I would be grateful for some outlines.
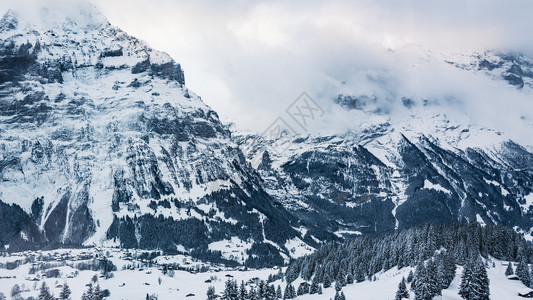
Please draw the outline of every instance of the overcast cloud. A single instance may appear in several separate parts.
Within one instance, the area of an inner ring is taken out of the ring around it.
[[[262,130],[303,91],[308,91],[330,113],[331,99],[339,92],[358,94],[373,94],[392,101],[402,96],[470,99],[461,108],[484,112],[485,120],[498,117],[494,110],[485,113],[485,103],[501,104],[501,97],[512,95],[521,106],[529,95],[523,95],[482,80],[462,77],[450,71],[450,66],[428,64],[413,70],[412,65],[420,65],[420,58],[428,54],[424,51],[468,53],[490,49],[500,51],[517,51],[533,57],[533,41],[530,37],[533,26],[533,2],[529,0],[504,1],[480,0],[473,1],[459,0],[435,1],[420,0],[398,1],[375,0],[349,1],[338,0],[254,1],[237,0],[223,1],[210,0],[196,1],[155,0],[91,0],[109,20],[129,33],[146,41],[158,50],[166,51],[183,66],[188,87],[199,95],[220,114],[222,119],[236,121],[243,129]],[[518,118],[525,107],[518,106],[512,113]],[[3,9],[20,1],[0,4]],[[488,90],[496,92],[487,95]]]

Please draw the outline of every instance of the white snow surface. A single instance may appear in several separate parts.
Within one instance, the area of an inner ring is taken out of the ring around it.
[[[65,249],[49,251],[14,253],[6,257],[0,257],[0,263],[12,262],[23,259],[32,255],[50,255],[58,260],[53,259],[52,263],[62,261],[62,257],[67,254],[77,259],[83,255],[91,256],[97,254],[108,257],[119,269],[113,273],[114,277],[109,279],[99,278],[98,283],[102,289],[108,289],[111,293],[110,299],[135,299],[144,298],[146,294],[156,294],[160,300],[185,299],[187,294],[195,294],[188,299],[204,299],[208,286],[214,286],[218,295],[222,293],[226,279],[230,278],[235,279],[239,283],[257,277],[264,280],[271,274],[275,274],[279,272],[278,268],[246,271],[207,264],[183,255],[169,256],[160,256],[154,261],[160,264],[176,263],[182,267],[195,267],[206,266],[210,270],[202,273],[193,273],[186,271],[174,271],[174,276],[163,275],[157,264],[151,267],[143,266],[143,261],[135,259],[138,252],[108,248],[93,249]],[[35,275],[28,274],[31,264],[27,263],[13,270],[0,269],[0,292],[9,295],[13,285],[18,284],[23,288],[22,297],[37,296],[40,285],[44,282],[50,287],[52,292],[57,296],[60,290],[57,286],[66,282],[72,290],[72,298],[78,300],[93,276],[100,273],[92,271],[80,271],[76,275],[76,270],[68,266],[59,267],[61,278],[50,278],[42,277],[39,271]],[[394,299],[398,284],[413,269],[408,267],[398,270],[396,267],[387,271],[378,273],[375,281],[365,281],[346,286],[342,290],[345,294],[347,299],[356,299],[381,300]],[[507,279],[505,273],[507,262],[491,259],[488,264],[487,272],[490,282],[490,289],[491,299],[498,300],[524,299],[516,295],[518,291],[522,292],[529,290],[521,282]],[[442,291],[442,295],[433,299],[460,300],[458,292],[462,267],[457,267],[456,276],[449,288]],[[336,290],[332,287],[323,290],[323,295],[305,295],[295,298],[301,300],[320,300],[333,298]],[[278,280],[272,284],[279,285],[284,289],[285,283]],[[293,283],[296,287],[304,280],[298,279]],[[68,260],[67,264],[79,262],[84,260]],[[410,299],[414,299],[414,294],[410,293]],[[161,285],[157,282],[160,277]],[[29,281],[35,277],[36,281]]]
[[[451,192],[447,189],[443,187],[439,184],[434,184],[428,180],[426,180],[428,179],[424,180],[424,184],[423,188],[425,189],[429,189],[439,191],[447,194],[451,194]]]
[[[531,205],[533,205],[533,193],[531,193],[524,197],[525,201],[525,203],[526,204],[522,205],[522,209],[527,212],[528,211],[529,211]]]

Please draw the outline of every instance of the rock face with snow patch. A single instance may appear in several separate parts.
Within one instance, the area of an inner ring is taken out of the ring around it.
[[[62,16],[47,10],[40,11],[41,20],[28,20],[14,12],[7,13],[0,22],[0,177],[1,214],[5,217],[15,210],[21,223],[1,235],[0,246],[15,250],[29,245],[13,237],[21,234],[33,241],[33,247],[64,244],[107,244],[172,251],[194,251],[200,256],[225,258],[243,262],[250,254],[273,255],[278,263],[286,242],[301,235],[289,226],[295,220],[261,188],[261,180],[231,139],[229,131],[221,124],[216,113],[185,87],[184,75],[180,66],[166,54],[156,51],[112,25],[92,7],[82,4],[76,15]],[[209,245],[214,242],[230,240],[236,237],[244,245],[241,251],[227,256]]]
[[[462,124],[454,125],[442,116],[433,116],[434,128],[428,127],[427,132],[414,132],[410,129],[417,119],[409,119],[405,127],[387,122],[371,125],[360,132],[326,136],[283,136],[275,140],[269,140],[257,135],[235,135],[244,149],[250,149],[247,153],[249,160],[256,163],[257,170],[265,180],[265,189],[282,203],[285,207],[307,223],[316,225],[340,236],[351,236],[359,234],[381,234],[398,229],[403,229],[426,223],[479,222],[483,224],[504,224],[529,234],[533,225],[533,214],[530,200],[533,193],[533,155],[523,147],[509,140],[492,130]],[[487,145],[471,145],[480,135],[484,141],[492,141]],[[354,109],[343,102],[336,101],[344,108]],[[269,168],[263,167],[267,158]],[[319,239],[327,237],[314,235]]]

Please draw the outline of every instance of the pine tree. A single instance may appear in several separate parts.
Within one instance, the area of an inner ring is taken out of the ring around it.
[[[309,292],[309,285],[305,282],[301,284],[300,285],[298,288],[297,293],[298,296],[308,294]]]
[[[345,272],[339,271],[339,274],[338,274],[336,282],[338,282],[342,288],[343,287],[346,286],[346,281],[344,273]]]
[[[256,289],[252,287],[248,293],[248,299],[252,300],[261,299],[258,294]]]
[[[477,261],[473,269],[472,276],[473,274],[473,289],[474,299],[481,300],[489,300],[490,296],[489,281],[485,266],[482,261],[480,257],[478,257]]]
[[[346,300],[346,298],[344,292],[341,291],[340,298],[340,300]]]
[[[94,290],[93,293],[93,295],[92,300],[103,300],[104,296],[103,298],[103,293],[102,293],[99,285],[97,285]]]
[[[470,262],[469,264],[465,266],[462,277],[459,294],[463,298],[468,300],[472,299],[481,300],[488,300],[490,296],[489,285],[489,281],[484,263],[479,256],[474,263]]]
[[[276,295],[276,290],[274,286],[272,285],[267,285],[265,289],[265,293],[264,298],[266,300],[275,300],[277,298]]]
[[[437,290],[438,286],[436,279],[436,273],[434,264],[432,264],[430,259],[427,268],[423,262],[418,265],[415,274],[415,286],[414,290],[415,294],[415,300],[430,300],[441,290]]]
[[[248,298],[248,294],[245,287],[244,281],[241,281],[241,284],[239,288],[239,300],[246,300]]]
[[[513,262],[509,261],[508,266],[506,269],[505,274],[507,276],[509,276],[514,275],[513,266],[512,268],[512,263]]]
[[[319,285],[318,280],[316,275],[312,281],[312,283],[310,289],[310,294],[316,294],[318,293]]]
[[[278,285],[276,293],[276,295],[278,299],[282,299],[283,297],[282,290],[280,285]]]
[[[296,293],[293,285],[289,283],[286,286],[283,299],[294,299],[296,297]]]
[[[341,298],[340,293],[339,295],[339,291],[336,291],[336,293],[334,299],[335,300],[340,300]]]
[[[452,255],[447,251],[443,251],[442,259],[444,267],[445,275],[445,280],[442,281],[442,289],[447,289],[450,285],[456,275],[456,268],[457,268],[455,260],[453,255]]]
[[[447,288],[449,286],[447,272],[445,264],[445,259],[441,252],[440,254],[435,257],[436,267],[436,278],[438,286],[440,290]]]
[[[12,287],[11,292],[11,298],[13,299],[17,299],[21,298],[20,293],[21,295],[21,289],[19,285],[17,284],[16,284]]]
[[[327,288],[331,287],[331,281],[328,275],[325,275],[324,279],[324,283],[323,284],[324,288]]]
[[[338,281],[336,281],[335,284],[335,290],[337,291],[341,291],[342,289],[342,284]]]
[[[67,283],[65,282],[63,285],[63,286],[59,295],[59,299],[62,300],[69,300],[71,299],[70,296],[72,292],[71,291]]]
[[[225,284],[225,289],[223,295],[223,299],[226,300],[238,300],[238,295],[237,282],[233,280],[229,279],[231,280],[227,280]]]
[[[54,296],[51,293],[48,287],[44,281],[41,286],[40,291],[38,297],[39,300],[54,300]]]
[[[396,293],[395,300],[400,300],[405,298],[409,298],[409,293],[407,289],[406,284],[405,278],[402,277],[402,279],[398,286],[398,289]]]
[[[353,284],[354,282],[354,277],[350,272],[346,277],[346,283],[349,284]]]
[[[258,288],[258,295],[262,298],[266,297],[265,296],[266,290],[266,284],[262,279],[259,283]]]
[[[410,283],[411,283],[414,277],[413,271],[411,269],[410,271],[407,278],[407,282]]]
[[[362,267],[360,267],[356,270],[355,277],[355,281],[359,283],[359,282],[363,282],[365,279],[365,275],[362,269]]]
[[[531,281],[530,278],[529,268],[526,260],[522,258],[516,268],[515,274],[517,275],[522,283],[527,286],[530,286]]]
[[[85,290],[82,296],[82,300],[93,300],[93,297],[94,291],[92,283],[90,283],[86,292]]]
[[[426,271],[427,283],[429,287],[431,297],[442,294],[441,293],[441,288],[438,281],[437,266],[435,260],[431,259],[427,262]]]
[[[470,298],[473,293],[473,278],[472,269],[470,265],[468,264],[469,265],[465,265],[462,273],[460,286],[459,291],[459,295],[463,298],[468,300],[474,298]]]
[[[530,276],[530,285],[528,287],[532,288],[533,286],[533,264],[530,268],[530,274],[529,272]]]
[[[209,286],[207,292],[207,300],[215,300],[216,298],[216,294],[215,287],[213,286]]]

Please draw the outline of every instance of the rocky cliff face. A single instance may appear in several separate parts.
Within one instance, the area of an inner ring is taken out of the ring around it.
[[[533,197],[533,155],[524,148],[511,141],[504,142],[492,149],[470,147],[460,149],[448,144],[442,144],[432,136],[418,135],[406,136],[389,128],[375,136],[361,140],[361,136],[352,134],[324,137],[309,136],[305,138],[283,137],[274,144],[257,136],[241,136],[242,145],[256,150],[249,152],[250,161],[261,161],[257,166],[258,171],[265,180],[265,188],[296,215],[308,222],[313,222],[340,236],[359,234],[380,234],[425,223],[478,222],[485,224],[504,224],[529,233],[533,225],[531,208]],[[281,145],[287,150],[279,156],[273,148]],[[265,160],[270,164],[265,168]]]
[[[301,235],[289,225],[295,220],[262,189],[260,177],[249,165],[215,112],[185,87],[184,75],[180,66],[166,54],[156,51],[112,25],[91,6],[82,6],[74,16],[55,16],[53,25],[40,20],[25,20],[14,12],[7,13],[0,22],[0,155],[0,200],[25,217],[21,221],[24,225],[1,237],[2,246],[14,249],[25,243],[14,241],[12,236],[23,236],[22,240],[35,241],[35,246],[62,244],[114,244],[126,247],[155,248],[173,251],[195,251],[209,257],[211,251],[229,251],[218,244],[234,242],[242,244],[242,249],[236,253],[222,253],[224,257],[242,262],[256,250],[279,257],[279,252],[288,252],[284,243]],[[51,12],[43,10],[40,17],[48,19]]]

